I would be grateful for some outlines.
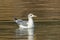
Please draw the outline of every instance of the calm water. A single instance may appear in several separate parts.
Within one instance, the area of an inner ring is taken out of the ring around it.
[[[37,40],[41,40],[39,39],[44,40],[60,40],[60,22],[58,21],[54,22],[36,22],[35,25],[35,30],[34,35],[35,33],[34,39]],[[16,23],[12,22],[0,22],[0,40],[27,40],[27,35],[20,36],[16,37],[16,31],[15,33],[16,29],[18,29],[18,25]]]

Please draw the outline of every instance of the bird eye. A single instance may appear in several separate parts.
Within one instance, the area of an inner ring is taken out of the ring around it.
[[[31,14],[30,16],[32,16]]]

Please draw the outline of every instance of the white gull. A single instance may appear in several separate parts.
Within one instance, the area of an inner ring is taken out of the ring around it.
[[[34,26],[33,17],[37,17],[31,13],[29,14],[28,15],[28,21],[24,21],[20,19],[14,18],[16,23],[18,24],[19,28],[20,29],[29,28],[33,28]]]
[[[33,38],[34,34],[34,24],[33,17],[36,17],[36,15],[34,15],[31,13],[29,14],[28,15],[28,21],[24,21],[20,19],[14,18],[16,23],[17,23],[19,27],[16,32],[18,36],[19,35],[22,35],[26,33],[27,30],[28,32],[28,36],[29,34],[28,40],[32,39]],[[33,35],[33,36],[29,36],[32,35]]]

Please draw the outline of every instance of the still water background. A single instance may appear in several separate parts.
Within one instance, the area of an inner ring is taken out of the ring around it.
[[[34,33],[35,37],[34,35],[34,40],[59,40],[60,38],[60,21],[47,21],[43,22],[35,22],[35,29]],[[0,22],[0,40],[27,40],[27,35],[23,35],[23,36],[16,37],[16,29],[18,29],[18,25],[14,22]]]

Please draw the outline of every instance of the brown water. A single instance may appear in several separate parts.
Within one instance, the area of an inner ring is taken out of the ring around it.
[[[36,22],[35,25],[35,37],[34,35],[35,40],[60,40],[60,22],[59,21],[51,22],[47,21],[49,22]],[[14,22],[0,22],[0,40],[27,40],[27,35],[16,37],[16,32],[15,32],[18,27],[18,25]]]

